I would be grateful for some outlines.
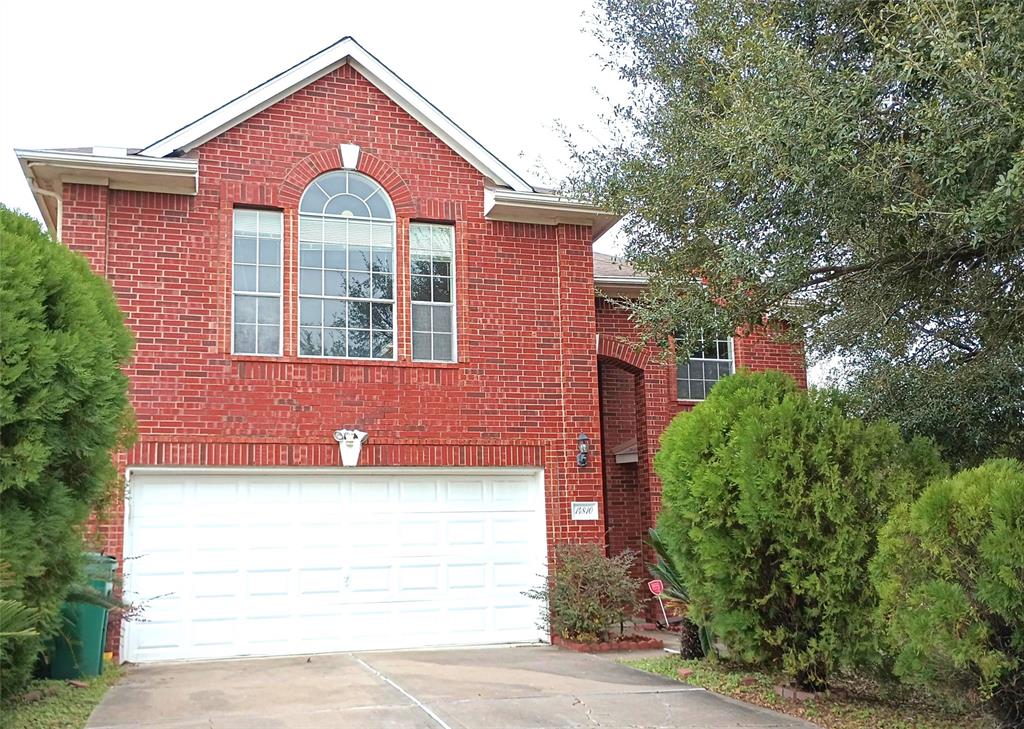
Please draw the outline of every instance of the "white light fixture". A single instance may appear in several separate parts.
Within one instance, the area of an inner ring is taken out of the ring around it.
[[[333,437],[339,444],[341,463],[343,467],[353,467],[357,465],[360,455],[362,446],[368,437],[368,433],[353,429],[340,429],[333,432]]]
[[[353,144],[340,144],[339,148],[342,165],[345,169],[357,169],[360,153],[360,146]]]

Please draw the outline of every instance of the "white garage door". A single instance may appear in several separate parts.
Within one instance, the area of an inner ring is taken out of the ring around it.
[[[126,597],[144,607],[142,619],[126,623],[122,651],[124,661],[147,661],[532,641],[545,638],[537,628],[538,605],[522,595],[546,570],[546,536],[542,479],[540,472],[445,470],[352,471],[197,474],[137,471],[131,477],[125,536]]]

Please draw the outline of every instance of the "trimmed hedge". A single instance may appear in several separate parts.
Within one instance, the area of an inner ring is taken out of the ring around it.
[[[878,553],[871,566],[872,577],[880,596],[880,611],[895,658],[894,672],[908,683],[943,683],[975,688],[1012,726],[1024,725],[1024,465],[1017,460],[993,460],[930,485],[914,503],[897,508],[880,535]]]
[[[701,405],[676,417],[663,436],[655,467],[665,486],[658,527],[681,568],[694,622],[705,625],[742,661],[782,667],[800,686],[821,688],[838,668],[879,659],[873,619],[878,601],[868,579],[868,564],[875,553],[877,532],[895,505],[913,498],[929,478],[943,470],[936,450],[924,441],[907,444],[891,424],[869,423],[845,416],[841,407],[825,394],[803,391],[785,374],[772,372],[755,374],[740,373],[720,381]]]
[[[103,499],[116,475],[111,459],[112,449],[127,442],[131,422],[127,379],[120,368],[131,356],[132,340],[108,283],[91,272],[85,259],[48,237],[34,220],[0,206],[0,473],[0,554],[7,567],[2,597],[39,609],[41,617],[37,637],[0,640],[0,693],[5,697],[19,690],[28,679],[45,640],[57,627],[60,606],[81,568],[82,524]]]

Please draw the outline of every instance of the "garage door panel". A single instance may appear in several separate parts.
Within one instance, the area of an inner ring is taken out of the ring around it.
[[[219,482],[205,483],[202,488],[197,488],[195,484],[190,484],[191,493],[190,500],[196,504],[211,510],[220,507],[237,505],[242,500],[242,486],[234,482],[226,482],[222,480]]]
[[[521,545],[529,543],[531,536],[531,520],[525,516],[519,517],[510,517],[496,518],[493,523],[493,538],[495,544],[512,545]]]
[[[371,518],[368,520],[355,523],[348,528],[349,537],[347,541],[354,547],[358,545],[359,549],[363,551],[371,550],[378,547],[387,547],[394,541],[396,521],[391,519]]]
[[[513,589],[525,591],[539,584],[543,580],[538,575],[540,570],[538,565],[529,563],[510,563],[506,562],[492,565],[492,583],[496,589]]]
[[[487,589],[487,564],[482,562],[474,564],[452,564],[448,566],[447,575],[447,589],[452,590],[460,590]]]
[[[299,570],[299,583],[298,587],[300,596],[325,595],[341,595],[343,591],[345,578],[344,571],[341,566],[324,568],[307,568]]]
[[[399,485],[398,500],[403,504],[433,504],[439,502],[439,485],[435,482],[425,482],[419,483],[401,482]]]
[[[133,507],[140,517],[150,511],[147,507],[154,506],[168,507],[177,504],[183,504],[185,500],[185,484],[177,481],[171,482],[157,480],[148,484],[144,492],[133,494]]]
[[[204,618],[195,620],[191,624],[191,641],[194,645],[206,647],[221,646],[225,647],[234,645],[237,640],[237,632],[238,622],[230,616],[225,618]]]
[[[186,625],[176,620],[152,620],[145,623],[146,629],[139,640],[138,648],[142,655],[136,660],[146,660],[148,654],[160,651],[169,656],[178,657],[180,647],[185,643],[184,636]]]
[[[366,594],[373,593],[373,596],[365,598],[374,600],[379,599],[378,593],[392,591],[392,574],[393,570],[391,564],[378,564],[376,565],[362,565],[351,567],[349,573],[348,591],[357,601],[360,594]]]
[[[224,598],[228,597],[237,599],[242,591],[243,580],[241,572],[237,570],[227,571],[218,571],[198,570],[193,572],[191,584],[192,594],[194,598]]]
[[[259,567],[247,569],[245,574],[247,594],[249,598],[269,596],[278,596],[289,595],[292,571],[290,568],[270,569]]]
[[[451,545],[480,546],[485,544],[487,530],[484,518],[467,519],[448,519],[446,526],[447,543]]]
[[[466,504],[473,505],[482,503],[485,498],[485,482],[481,479],[451,479],[446,486],[446,501],[451,504]]]
[[[521,592],[540,582],[546,559],[543,495],[536,475],[460,474],[456,471],[431,474],[373,474],[340,471],[336,474],[173,475],[153,474],[133,479],[126,538],[126,564],[128,599],[152,599],[142,621],[127,625],[125,659],[143,661],[535,640],[541,637],[536,627],[537,608]]]
[[[351,503],[362,504],[387,504],[391,499],[391,482],[387,478],[364,478],[349,485]]]

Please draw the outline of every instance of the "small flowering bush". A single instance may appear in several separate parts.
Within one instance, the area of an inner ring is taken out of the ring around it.
[[[640,580],[631,576],[630,572],[636,562],[637,554],[628,550],[614,557],[606,556],[601,546],[594,544],[563,544],[555,548],[555,565],[545,585],[524,594],[541,602],[545,605],[540,625],[562,638],[582,642],[606,642],[616,629],[620,634],[623,623],[634,615],[639,607]]]

